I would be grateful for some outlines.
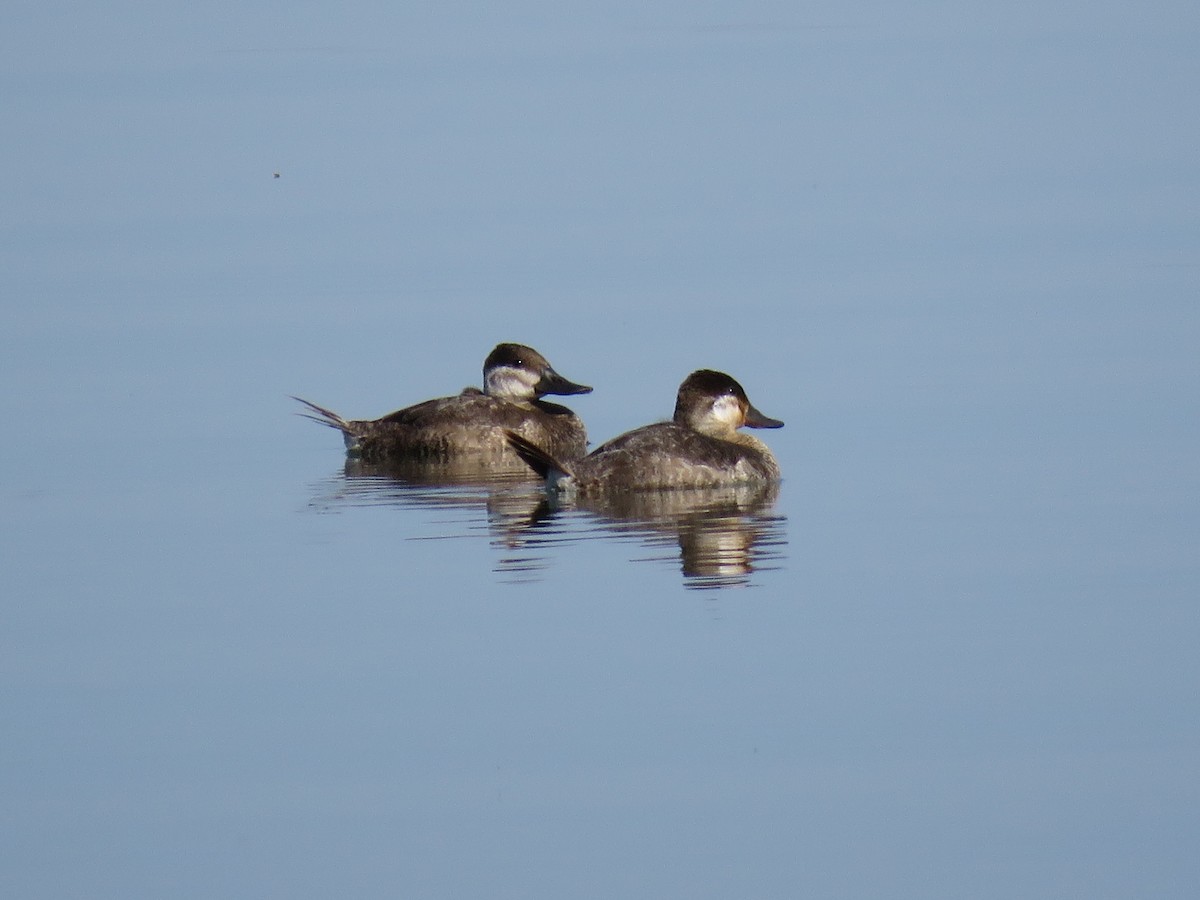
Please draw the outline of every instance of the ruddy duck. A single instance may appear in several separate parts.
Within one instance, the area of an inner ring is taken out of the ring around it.
[[[520,457],[555,489],[587,493],[675,488],[706,488],[750,482],[774,481],[780,479],[780,468],[769,448],[760,439],[737,431],[739,427],[778,428],[785,423],[766,416],[753,407],[739,383],[724,373],[701,369],[688,376],[679,389],[673,421],[644,426],[610,440],[585,457],[573,462],[561,459],[517,433],[508,433],[509,442]]]
[[[586,454],[586,429],[581,419],[566,407],[540,400],[544,394],[572,395],[592,392],[591,387],[571,382],[557,373],[543,356],[528,346],[501,342],[487,357],[483,366],[484,390],[468,387],[456,396],[430,400],[395,412],[375,420],[346,420],[330,410],[294,396],[313,412],[304,416],[342,432],[348,455],[369,461],[392,460],[472,460],[486,466],[523,465],[506,442],[506,432],[514,433],[568,462]]]

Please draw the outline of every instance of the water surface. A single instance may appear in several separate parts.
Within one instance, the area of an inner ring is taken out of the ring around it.
[[[1200,263],[1194,98],[1200,90],[1195,4],[1053,4],[1030,8],[778,4],[400,9],[363,5],[172,12],[119,3],[91,10],[40,5],[9,12],[0,38],[7,132],[0,246],[0,554],[0,832],[5,897],[179,897],[1194,897],[1200,877],[1197,554],[1200,535]],[[637,508],[550,503],[532,479],[432,480],[347,467],[338,436],[293,415],[296,394],[360,419],[476,384],[484,355],[500,340],[528,342],[596,392],[570,399],[596,442],[670,415],[678,382],[699,366],[729,371],[783,428],[767,435],[786,475],[776,496],[642,498]]]

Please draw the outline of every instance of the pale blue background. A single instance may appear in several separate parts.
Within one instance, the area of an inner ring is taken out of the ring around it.
[[[8,3],[0,14],[0,323],[0,894],[13,897],[1189,897],[1200,891],[1200,666],[1197,662],[1200,420],[1200,8],[1193,3],[228,4],[63,4]],[[507,580],[481,505],[326,504],[342,465],[337,436],[292,416],[291,393],[364,417],[477,383],[480,360],[497,340],[525,340],[596,393],[572,399],[597,440],[669,414],[678,380],[700,365],[735,373],[760,409],[789,423],[767,436],[785,468],[783,561],[744,590],[691,592],[662,553],[588,532],[552,545],[532,582]]]

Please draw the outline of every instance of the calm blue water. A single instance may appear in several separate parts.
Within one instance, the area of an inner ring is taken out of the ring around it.
[[[0,598],[0,892],[11,897],[1194,897],[1200,880],[1200,669],[1195,648],[1200,619],[1200,171],[1197,167],[1200,14],[1193,3],[1044,5],[1034,8],[789,4],[399,9],[371,4],[168,11],[119,2],[92,10],[42,4],[3,13],[0,70],[6,125],[0,205]],[[296,417],[292,393],[362,418],[478,383],[482,357],[501,339],[528,342],[595,393],[569,399],[597,441],[670,414],[678,381],[698,366],[728,370],[784,429],[765,433],[787,476],[776,497],[705,498],[658,508],[548,507],[534,482],[418,484],[346,467],[338,435]]]

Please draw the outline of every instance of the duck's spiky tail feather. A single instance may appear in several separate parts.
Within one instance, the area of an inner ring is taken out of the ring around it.
[[[308,408],[313,413],[303,412],[297,413],[302,417],[340,431],[349,456],[356,457],[363,455],[364,449],[364,441],[370,433],[371,422],[348,421],[330,410],[293,395],[292,399],[296,400]]]
[[[550,453],[518,434],[510,430],[506,430],[505,435],[509,444],[521,459],[540,477],[546,480],[548,486],[559,489],[561,482],[565,482],[573,476],[570,469],[563,463],[554,458]]]
[[[330,410],[293,395],[292,398],[307,407],[313,413],[301,412],[297,414],[318,423],[338,430],[347,435],[351,434],[351,424],[337,414]]]

